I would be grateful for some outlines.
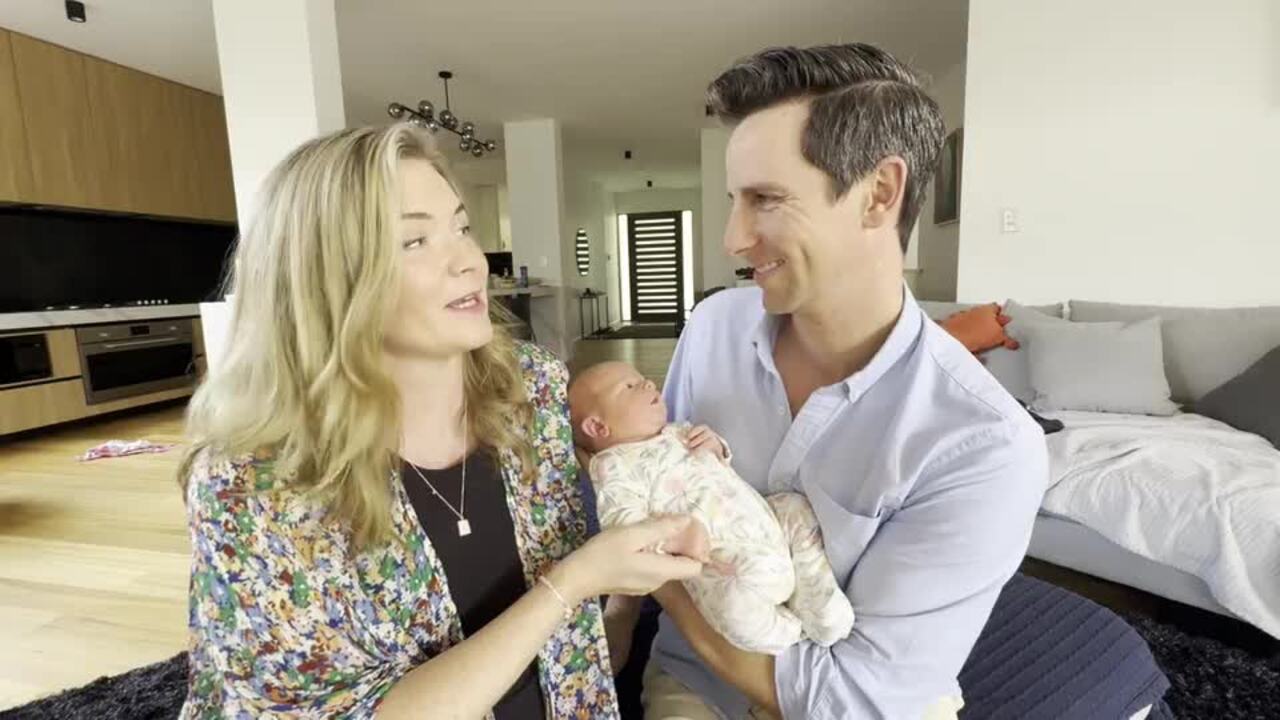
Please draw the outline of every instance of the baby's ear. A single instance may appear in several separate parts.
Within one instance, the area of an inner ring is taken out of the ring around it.
[[[584,435],[594,441],[599,441],[608,438],[610,434],[610,428],[598,415],[590,415],[582,421],[581,429]]]

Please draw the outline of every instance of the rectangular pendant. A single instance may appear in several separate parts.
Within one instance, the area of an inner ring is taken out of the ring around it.
[[[458,521],[457,526],[459,536],[464,537],[471,534],[471,527],[468,520],[463,519]]]

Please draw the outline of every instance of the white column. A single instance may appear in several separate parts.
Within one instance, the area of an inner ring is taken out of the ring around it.
[[[240,227],[247,227],[248,214],[253,210],[253,197],[265,176],[288,152],[309,138],[345,127],[334,0],[213,0],[213,11]]]
[[[513,264],[527,266],[529,274],[543,279],[548,284],[560,286],[564,277],[561,248],[564,224],[564,192],[560,126],[555,119],[526,120],[504,124],[504,150],[506,161],[509,211],[512,235]]]
[[[565,224],[565,199],[560,127],[557,120],[545,118],[505,123],[504,128],[504,143],[513,262],[517,273],[520,266],[526,266],[530,275],[557,289],[553,294],[530,301],[533,329],[539,342],[566,360],[571,356],[573,341],[578,336],[577,303],[565,278],[572,278],[572,235]]]
[[[722,241],[730,210],[730,202],[727,196],[725,157],[730,131],[726,128],[714,127],[701,129],[701,162],[702,214],[701,231],[702,288],[706,289],[718,286],[733,287],[736,279],[733,273],[735,263],[724,250]]]
[[[310,138],[345,127],[334,0],[213,0],[213,11],[239,224],[242,230],[248,227],[258,188],[268,173],[288,152]],[[204,303],[201,309],[207,364],[213,368],[221,356],[229,313],[227,303]]]

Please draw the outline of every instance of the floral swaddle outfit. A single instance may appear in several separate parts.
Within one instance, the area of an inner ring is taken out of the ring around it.
[[[837,584],[823,548],[818,522],[804,496],[790,492],[763,498],[725,462],[708,452],[690,452],[684,443],[691,426],[672,423],[651,439],[612,446],[593,457],[588,470],[596,492],[599,518],[603,527],[634,523],[659,514],[688,514],[701,521],[709,533],[711,562],[701,576],[683,582],[705,619],[731,643],[746,650],[774,655],[805,637],[826,647],[848,636],[853,624],[853,607]]]

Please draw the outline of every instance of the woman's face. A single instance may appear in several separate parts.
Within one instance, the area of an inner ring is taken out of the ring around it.
[[[488,273],[487,260],[471,236],[468,217],[459,197],[441,175],[425,160],[411,159],[401,161],[398,229],[394,236],[402,264],[402,283],[385,338],[387,351],[395,355],[411,355],[443,358],[466,352],[482,346],[492,340],[493,330],[489,319],[486,289]]]

